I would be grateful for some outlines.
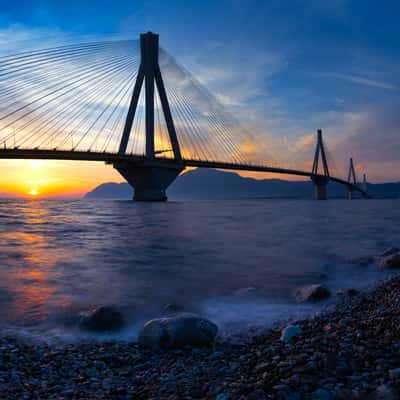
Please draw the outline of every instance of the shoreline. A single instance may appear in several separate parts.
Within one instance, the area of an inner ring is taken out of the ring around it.
[[[236,399],[262,400],[267,399],[398,399],[400,391],[400,276],[380,282],[373,288],[352,296],[344,295],[342,299],[314,316],[295,323],[303,332],[286,343],[280,340],[281,330],[269,329],[240,343],[217,341],[213,347],[187,349],[156,353],[141,349],[136,343],[110,341],[106,342],[88,341],[55,345],[33,342],[20,337],[5,336],[0,338],[0,392],[3,399],[213,399],[221,400]]]

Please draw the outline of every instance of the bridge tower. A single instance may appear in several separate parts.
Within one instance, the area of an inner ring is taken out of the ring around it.
[[[318,128],[317,135],[317,144],[313,163],[311,179],[313,181],[315,189],[315,198],[318,200],[323,200],[327,199],[327,186],[329,182],[330,178],[329,170],[325,152],[324,145],[322,137],[322,130]],[[319,164],[320,158],[322,163],[322,170],[319,174]]]
[[[184,169],[180,148],[159,64],[158,60],[159,52],[159,35],[149,32],[140,35],[141,61],[132,95],[119,148],[119,155],[125,155],[143,83],[145,91],[145,159],[141,161],[119,161],[114,163],[114,167],[133,187],[135,191],[134,200],[139,201],[167,201],[166,189]],[[173,159],[160,159],[156,157],[154,134],[154,100],[155,84],[157,88],[173,152]]]
[[[362,188],[367,195],[368,193],[368,185],[366,175],[364,172],[363,177],[363,181]]]
[[[357,180],[354,165],[353,158],[350,158],[349,162],[349,166],[347,182],[349,183],[348,190],[348,197],[350,200],[355,198],[356,197],[355,195],[354,186],[357,186]]]

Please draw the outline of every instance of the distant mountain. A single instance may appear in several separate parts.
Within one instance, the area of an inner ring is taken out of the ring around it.
[[[310,181],[290,181],[275,179],[268,179],[260,180],[242,177],[236,173],[210,169],[195,169],[179,176],[168,190],[168,198],[173,199],[187,200],[198,199],[223,199],[246,198],[312,198],[314,189]],[[128,183],[103,183],[85,195],[86,199],[132,199],[133,191]],[[368,191],[373,197],[382,198],[400,198],[400,182],[396,183],[368,184]],[[331,182],[328,187],[328,196],[337,198],[347,197],[347,191],[342,185]]]
[[[84,198],[93,199],[132,199],[133,195],[133,190],[131,186],[127,183],[118,183],[110,182],[101,184],[95,188],[91,191],[85,194]]]

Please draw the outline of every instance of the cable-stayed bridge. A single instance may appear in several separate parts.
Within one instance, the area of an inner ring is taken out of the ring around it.
[[[0,158],[102,161],[113,165],[134,188],[136,200],[155,201],[166,200],[166,189],[186,167],[216,168],[234,170],[268,172],[309,177],[315,186],[317,199],[326,199],[326,186],[332,180],[348,187],[350,199],[357,194],[368,198],[365,188],[358,185],[352,158],[347,179],[330,173],[327,154],[320,129],[318,132],[312,170],[288,168],[278,164],[266,152],[262,162],[256,162],[252,159],[254,148],[263,148],[245,128],[186,70],[158,45],[159,36],[150,32],[141,35],[140,41],[116,41],[74,45],[17,54],[0,58]]]

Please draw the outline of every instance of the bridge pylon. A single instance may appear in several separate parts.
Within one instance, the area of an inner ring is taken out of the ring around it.
[[[364,172],[363,177],[363,179],[362,188],[367,195],[368,195],[368,184],[366,175]]]
[[[166,189],[184,169],[180,148],[158,60],[159,52],[159,35],[148,32],[140,35],[141,60],[124,127],[118,153],[121,157],[125,155],[143,84],[145,92],[145,161],[121,161],[115,162],[114,166],[125,179],[133,186],[135,191],[134,200],[141,201],[167,201]],[[154,100],[155,86],[157,88],[174,157],[173,159],[160,159],[156,158],[154,127]]]
[[[315,198],[318,200],[327,200],[327,186],[329,182],[330,178],[329,170],[323,141],[322,136],[322,130],[318,128],[317,135],[317,143],[314,158],[312,170],[311,180],[313,181],[315,189]],[[319,174],[319,166],[320,158],[322,163],[322,170]]]
[[[349,162],[349,166],[347,182],[349,183],[348,188],[348,198],[351,200],[357,197],[356,193],[353,186],[357,186],[357,179],[354,166],[353,158],[350,158]]]

